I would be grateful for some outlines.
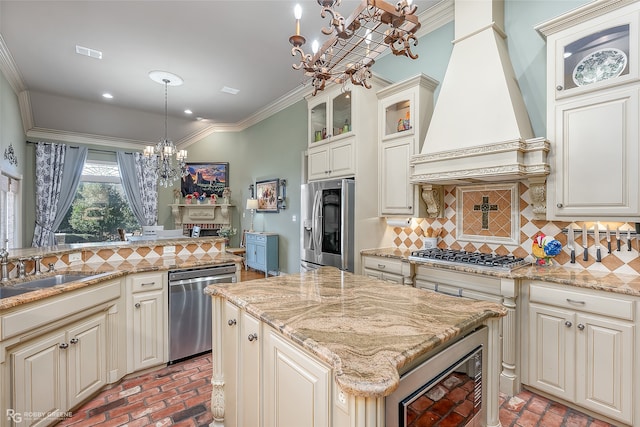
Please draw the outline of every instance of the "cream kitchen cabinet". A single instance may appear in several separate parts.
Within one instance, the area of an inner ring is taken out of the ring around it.
[[[220,365],[220,371],[223,375],[224,381],[224,423],[225,427],[253,426],[257,427],[261,425],[260,391],[261,377],[260,363],[262,335],[261,327],[259,321],[230,302],[219,299],[213,299],[214,309],[214,324],[221,330],[218,339],[214,331],[213,342],[215,347],[213,351],[218,355],[216,360]]]
[[[2,389],[0,400],[2,415],[10,410],[22,417],[22,422],[15,425],[48,425],[58,422],[63,414],[101,389],[104,385],[115,381],[125,374],[125,366],[112,351],[122,350],[122,336],[117,327],[120,316],[121,283],[118,279],[54,296],[41,301],[36,301],[5,310],[0,315],[0,382]],[[38,413],[53,413],[53,417],[47,418],[28,415]]]
[[[62,330],[56,331],[41,338],[36,338],[18,347],[11,353],[13,400],[13,409],[20,414],[61,414],[89,397],[106,384],[106,314],[99,313]],[[60,416],[35,420],[26,420],[28,425],[48,425],[59,419]]]
[[[410,157],[420,152],[433,111],[434,99],[434,91],[439,83],[424,74],[420,75],[390,86],[378,91],[378,130],[379,206],[379,216],[396,216],[427,217],[425,204],[422,200],[420,186],[409,183],[411,174]]]
[[[309,146],[326,141],[333,140],[341,136],[350,134],[353,130],[352,109],[352,102],[351,91],[342,91],[340,86],[335,86],[308,98]]]
[[[394,258],[377,256],[366,255],[362,257],[363,274],[370,277],[393,282],[406,285],[413,285],[413,270],[412,266],[409,262]]]
[[[635,221],[640,213],[640,175],[637,168],[640,163],[640,145],[638,119],[640,86],[633,88],[624,88],[586,95],[557,104],[555,120],[555,149],[553,155],[555,159],[556,173],[549,181],[552,186],[549,195],[551,218],[559,220],[575,219],[612,218]]]
[[[308,180],[319,180],[349,176],[353,176],[356,172],[355,159],[355,138],[352,137],[314,147],[308,148]]]
[[[637,169],[640,159],[640,139],[638,122],[640,85],[639,74],[638,24],[640,20],[640,4],[607,0],[591,3],[536,27],[547,40],[547,134],[553,145],[549,155],[551,167],[547,188],[547,218],[553,220],[589,220],[607,218],[623,221],[635,221],[640,213],[640,176]]]
[[[264,327],[264,339],[264,427],[297,427],[301,426],[316,427],[328,427],[332,425],[330,416],[331,388],[331,369],[289,342],[270,327]]]
[[[214,327],[213,338],[214,348],[212,410],[214,416],[222,414],[225,427],[257,427],[261,426],[296,427],[303,425],[313,427],[329,427],[330,414],[331,372],[330,368],[309,355],[280,335],[272,328],[223,298],[212,297]]]
[[[377,153],[375,148],[377,131],[376,119],[377,99],[375,91],[387,83],[377,78],[371,79],[372,89],[368,90],[358,86],[344,88],[340,85],[333,85],[314,96],[307,96],[309,135],[307,157],[307,179],[311,181],[354,176],[359,180],[373,181],[372,185],[376,189],[378,181],[376,168],[371,168],[371,164],[377,165]]]
[[[168,291],[166,287],[166,272],[152,272],[131,275],[126,278],[127,300],[127,322],[130,330],[128,359],[130,372],[155,366],[166,362],[168,358]]]
[[[634,361],[637,309],[635,300],[620,295],[561,286],[539,282],[531,282],[527,288],[528,302],[527,307],[528,331],[522,335],[528,337],[528,351],[523,352],[528,369],[524,379],[525,384],[612,419],[636,426],[640,418],[636,408],[634,414],[634,375],[637,375]]]

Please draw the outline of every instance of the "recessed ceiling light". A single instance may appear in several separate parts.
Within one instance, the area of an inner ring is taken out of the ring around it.
[[[230,94],[234,95],[238,94],[240,90],[238,89],[233,88],[225,86],[221,89],[221,92]]]
[[[194,113],[190,110],[190,109],[186,109],[185,108],[184,113],[190,115]]]
[[[103,93],[102,96],[107,99],[113,99],[113,95],[109,93]]]
[[[93,49],[77,45],[76,46],[76,53],[81,55],[86,56],[97,59],[102,59],[103,53],[100,51]]]

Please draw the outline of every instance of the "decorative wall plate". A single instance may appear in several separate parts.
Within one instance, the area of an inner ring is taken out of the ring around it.
[[[626,66],[627,62],[627,56],[623,51],[613,48],[607,48],[593,52],[582,59],[576,66],[573,71],[573,80],[577,86],[582,86],[617,77],[622,73]]]

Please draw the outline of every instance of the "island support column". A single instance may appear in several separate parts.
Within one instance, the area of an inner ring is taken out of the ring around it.
[[[502,365],[500,377],[500,391],[511,397],[519,393],[521,384],[517,362],[519,355],[518,335],[519,325],[517,314],[517,305],[518,287],[516,281],[512,279],[501,279],[501,293],[503,297],[502,305],[507,309],[507,315],[502,318]]]
[[[225,385],[222,366],[223,350],[220,345],[216,345],[214,340],[212,352],[212,375],[211,382],[212,386],[211,403],[211,410],[213,417],[213,421],[209,427],[224,427],[225,407],[225,392],[224,387]],[[212,323],[212,332],[214,336],[222,336],[222,315],[224,302],[222,298],[212,297],[213,310]]]
[[[487,362],[487,374],[483,380],[486,381],[486,397],[483,401],[483,405],[485,409],[487,427],[502,427],[499,418],[499,402],[501,362],[501,347],[500,330],[501,318],[490,318],[484,322],[488,328],[488,350],[485,354],[489,355]]]

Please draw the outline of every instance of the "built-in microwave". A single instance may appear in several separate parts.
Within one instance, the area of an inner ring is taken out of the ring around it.
[[[482,404],[485,397],[486,387],[483,381],[483,372],[486,372],[487,361],[483,354],[487,346],[487,328],[483,327],[459,340],[401,376],[399,388],[386,398],[386,426],[411,427],[426,425],[445,425],[455,427],[481,427],[485,418],[485,409]]]

